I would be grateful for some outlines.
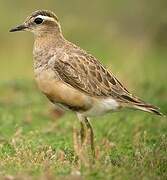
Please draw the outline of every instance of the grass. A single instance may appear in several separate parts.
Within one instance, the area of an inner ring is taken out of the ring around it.
[[[73,149],[72,134],[73,125],[79,128],[75,115],[69,112],[60,119],[55,119],[50,113],[47,99],[38,91],[36,86],[33,81],[24,79],[16,79],[1,81],[0,88],[1,93],[0,106],[0,172],[3,177],[10,178],[14,176],[18,178],[52,179],[56,178],[60,179],[63,178],[72,179],[72,178],[99,179],[167,179],[167,126],[166,119],[155,116],[145,113],[135,112],[130,110],[126,110],[120,113],[109,114],[103,117],[93,118],[92,122],[95,132],[96,140],[96,149],[97,155],[95,165],[88,167],[83,164],[78,167],[75,153]],[[153,93],[148,93],[148,99],[152,99],[156,93],[162,92],[161,87],[156,90],[149,90]],[[161,107],[166,107],[163,101],[160,103]],[[141,89],[145,89],[145,84]]]
[[[73,127],[79,128],[79,124],[76,117],[73,113],[68,112],[58,120],[51,113],[52,108],[48,101],[39,91],[33,79],[32,62],[32,36],[27,33],[9,34],[8,30],[12,27],[21,22],[24,17],[34,10],[39,9],[52,9],[59,17],[63,26],[63,31],[66,37],[79,45],[93,54],[110,67],[119,79],[138,95],[147,101],[161,107],[162,112],[167,113],[167,91],[166,74],[167,60],[166,46],[160,50],[155,38],[158,27],[165,19],[166,10],[160,7],[161,3],[157,1],[151,4],[144,1],[139,4],[129,2],[115,1],[103,1],[97,0],[96,5],[94,2],[73,0],[69,1],[55,1],[43,2],[25,1],[15,0],[18,2],[12,5],[10,1],[2,1],[0,8],[0,12],[2,19],[0,31],[0,39],[2,43],[0,45],[0,102],[0,179],[45,179],[49,180],[56,179],[106,179],[129,180],[133,179],[154,180],[162,180],[167,179],[167,119],[138,111],[126,110],[119,113],[114,113],[108,114],[102,117],[92,118],[92,123],[95,133],[96,155],[95,164],[88,166],[83,163],[80,166],[73,147]],[[129,12],[129,6],[133,7]],[[158,12],[157,8],[161,8]]]

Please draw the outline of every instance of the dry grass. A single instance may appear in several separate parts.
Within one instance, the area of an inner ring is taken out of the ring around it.
[[[65,36],[68,39],[76,43],[93,54],[110,67],[116,76],[131,90],[147,101],[161,107],[162,111],[167,114],[167,91],[166,74],[167,60],[166,45],[162,48],[163,44],[166,40],[166,27],[165,23],[166,19],[166,3],[161,1],[149,2],[145,0],[139,2],[133,1],[118,1],[96,0],[96,3],[86,0],[84,1],[72,0],[64,2],[56,0],[52,1],[24,1],[16,0],[12,5],[10,1],[1,1],[0,12],[2,18],[0,32],[0,39],[2,43],[0,45],[0,105],[0,179],[4,179],[8,180],[15,179],[25,180],[30,179],[40,179],[44,180],[61,179],[72,179],[76,180],[85,179],[104,179],[108,180],[113,179],[119,180],[142,179],[162,180],[167,179],[167,119],[154,116],[144,113],[138,111],[134,112],[129,110],[118,113],[109,114],[103,117],[93,118],[92,121],[95,133],[96,155],[95,163],[93,165],[86,154],[80,153],[73,145],[73,127],[79,129],[79,124],[73,114],[69,112],[60,118],[55,120],[54,114],[50,112],[50,107],[47,100],[38,90],[33,82],[32,57],[32,36],[27,33],[9,34],[8,30],[19,22],[31,12],[37,9],[49,9],[54,11],[60,18]],[[160,38],[158,43],[156,38]]]
[[[1,179],[40,179],[44,180],[61,179],[114,179],[112,178],[121,179],[165,179],[167,176],[167,148],[166,119],[152,116],[147,114],[127,111],[121,113],[117,113],[100,118],[92,122],[95,130],[96,141],[96,155],[95,162],[90,161],[88,154],[89,148],[85,152],[81,152],[72,144],[73,134],[76,143],[76,132],[72,134],[73,125],[77,129],[79,123],[75,120],[76,118],[73,114],[68,113],[60,119],[54,121],[48,110],[47,100],[37,92],[36,87],[30,82],[17,81],[14,85],[9,83],[5,86],[1,86],[3,97],[10,92],[10,101],[5,98],[1,98],[0,118],[1,122],[0,133],[0,169]],[[7,91],[3,91],[3,87],[9,87]],[[18,101],[19,97],[23,98]]]

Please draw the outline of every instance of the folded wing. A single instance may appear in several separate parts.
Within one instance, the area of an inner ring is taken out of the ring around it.
[[[100,98],[104,98],[111,97],[116,100],[120,102],[122,105],[139,109],[145,111],[152,112],[156,114],[161,115],[161,114],[158,110],[158,108],[152,105],[146,103],[140,99],[130,93],[118,80],[114,75],[105,68],[103,66],[96,58],[90,55],[85,52],[81,51],[80,53],[72,54],[70,52],[70,55],[66,54],[66,57],[64,61],[60,59],[56,62],[54,67],[56,71],[59,75],[62,80],[69,85],[90,96],[95,96]]]

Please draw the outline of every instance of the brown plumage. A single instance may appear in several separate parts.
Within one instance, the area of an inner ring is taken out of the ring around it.
[[[63,81],[82,92],[83,92],[91,96],[99,98],[104,98],[113,97],[116,101],[120,102],[121,106],[125,106],[139,109],[145,111],[151,112],[156,114],[159,115],[163,115],[159,112],[159,108],[156,107],[143,101],[130,93],[129,92],[119,81],[114,75],[105,68],[104,67],[96,58],[82,50],[76,47],[77,51],[76,52],[75,47],[72,51],[68,52],[68,59],[64,60],[60,60],[56,62],[54,67]]]
[[[146,103],[137,97],[131,94],[119,81],[113,74],[113,73],[108,70],[94,57],[79,47],[68,41],[64,38],[56,15],[49,11],[42,10],[32,13],[23,24],[11,30],[10,32],[24,30],[33,32],[35,36],[35,40],[33,53],[34,55],[34,66],[35,78],[40,89],[49,99],[53,103],[70,109],[76,112],[83,128],[83,123],[86,128],[90,130],[91,136],[91,143],[92,151],[94,151],[93,140],[93,130],[87,118],[90,116],[98,115],[117,110],[124,107],[128,107],[138,109],[160,115],[162,115],[158,108],[150,104]],[[85,139],[82,135],[85,133],[81,132],[81,140]],[[81,131],[83,131],[82,127]]]

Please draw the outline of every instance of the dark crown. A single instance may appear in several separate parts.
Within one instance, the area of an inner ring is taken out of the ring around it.
[[[35,17],[39,15],[51,17],[55,19],[57,22],[58,20],[58,19],[56,15],[52,12],[47,10],[38,10],[34,12],[33,12],[31,16],[31,17]]]

